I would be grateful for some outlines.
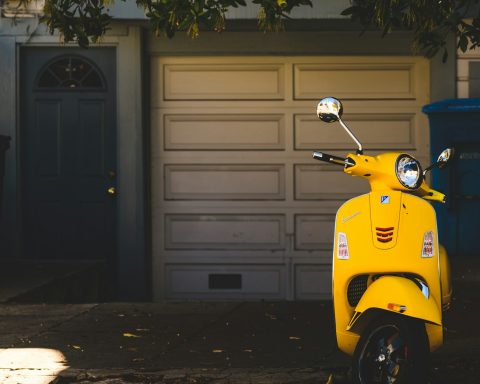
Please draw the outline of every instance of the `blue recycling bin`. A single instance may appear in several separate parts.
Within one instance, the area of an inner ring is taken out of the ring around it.
[[[432,187],[443,192],[447,195],[447,202],[443,204],[434,204],[437,215],[440,240],[445,246],[450,254],[465,256],[480,255],[480,99],[449,99],[430,104],[423,107],[423,112],[428,115],[430,128],[431,157],[434,162],[442,150],[448,147],[453,147],[455,151],[454,159],[448,167],[442,170],[434,169],[432,173]]]

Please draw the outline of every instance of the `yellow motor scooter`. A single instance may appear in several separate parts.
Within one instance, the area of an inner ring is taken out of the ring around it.
[[[351,199],[341,206],[336,215],[333,257],[333,294],[337,341],[339,349],[353,357],[352,378],[354,383],[368,384],[373,383],[423,383],[427,382],[429,352],[441,347],[443,340],[442,311],[449,307],[451,298],[450,270],[446,251],[438,242],[435,210],[426,200],[445,202],[445,195],[428,187],[424,177],[426,172],[434,167],[442,168],[453,156],[453,149],[443,151],[437,162],[423,171],[418,161],[406,153],[385,153],[375,156],[364,155],[362,145],[341,119],[343,107],[339,100],[329,97],[318,102],[317,113],[321,120],[329,123],[338,121],[358,146],[357,152],[343,158],[316,151],[312,156],[316,159],[343,166],[345,173],[366,179],[370,184],[371,192]]]

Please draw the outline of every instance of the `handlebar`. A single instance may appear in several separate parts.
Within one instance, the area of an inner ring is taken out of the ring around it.
[[[349,165],[353,166],[354,164],[351,163],[351,159],[345,158],[340,157],[323,153],[319,151],[315,151],[312,155],[314,159],[339,165],[346,166],[344,165]]]

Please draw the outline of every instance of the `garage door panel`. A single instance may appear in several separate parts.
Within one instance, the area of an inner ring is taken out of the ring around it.
[[[295,299],[300,300],[322,300],[331,299],[332,289],[332,271],[330,266],[320,265],[305,265],[295,265]]]
[[[241,65],[233,64],[202,64],[198,65],[166,64],[164,68],[164,82],[163,87],[165,100],[250,100],[254,99],[263,100],[280,100],[285,98],[284,91],[284,66],[280,64],[245,64]]]
[[[329,165],[317,165],[297,164],[295,167],[295,200],[345,200],[360,194],[369,192],[369,183],[363,179],[350,177],[344,174],[341,167]]]
[[[275,114],[212,114],[208,115],[165,115],[164,119],[165,139],[165,150],[180,150],[184,149],[197,150],[285,150],[285,123],[283,115]]]
[[[165,215],[165,249],[190,249],[194,250],[217,249],[233,250],[240,249],[260,250],[265,249],[285,249],[285,217],[280,215],[183,215]]]
[[[399,64],[395,63],[384,63],[378,64],[373,61],[369,63],[347,63],[303,64],[294,65],[295,86],[294,91],[295,100],[310,99],[317,100],[330,94],[342,99],[416,99],[414,79],[414,63]]]
[[[403,149],[416,150],[416,135],[415,128],[417,124],[414,113],[368,113],[366,114],[345,114],[342,119],[354,130],[355,134],[362,143],[364,148],[371,150],[399,150]],[[350,150],[355,146],[353,142],[343,129],[337,124],[321,124],[316,116],[311,114],[295,115],[295,148],[304,150],[331,149],[339,150],[340,149]]]
[[[295,216],[295,249],[300,250],[332,250],[332,241],[334,237],[334,227],[335,215],[316,215],[312,214],[304,215],[300,214]]]
[[[311,150],[321,150],[339,156],[355,151],[356,146],[339,124],[323,124],[315,114],[316,101],[326,96],[334,96],[344,100],[344,119],[359,138],[369,156],[386,151],[408,151],[420,161],[428,161],[428,140],[427,119],[421,115],[421,107],[428,102],[429,62],[425,58],[409,56],[215,56],[152,57],[151,131],[152,239],[155,299],[201,299],[260,298],[308,300],[328,299],[331,294],[331,260],[335,213],[345,200],[369,192],[367,180],[347,176],[340,167],[311,159]]]
[[[243,298],[247,297],[258,298],[281,298],[285,296],[285,267],[281,265],[264,266],[260,265],[247,265],[240,266],[217,265],[213,266],[191,265],[168,265],[166,270],[168,298]]]
[[[187,165],[165,165],[165,199],[171,200],[283,200],[285,196],[285,165],[197,165],[193,164]]]

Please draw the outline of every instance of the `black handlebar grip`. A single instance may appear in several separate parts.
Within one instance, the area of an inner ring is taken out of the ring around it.
[[[314,158],[318,160],[336,164],[344,166],[346,163],[346,159],[337,156],[331,155],[317,151],[316,151],[312,153],[313,157]]]

